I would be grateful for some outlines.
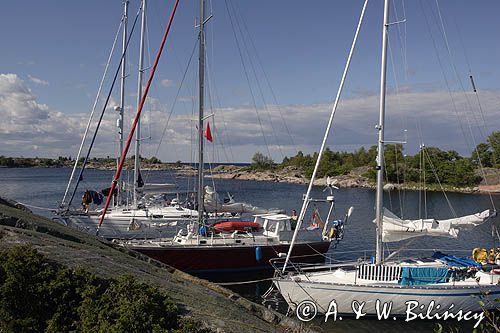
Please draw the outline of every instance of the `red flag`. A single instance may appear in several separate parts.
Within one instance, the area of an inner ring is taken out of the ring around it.
[[[209,122],[207,122],[207,127],[204,133],[205,138],[212,143],[213,139],[211,132]]]

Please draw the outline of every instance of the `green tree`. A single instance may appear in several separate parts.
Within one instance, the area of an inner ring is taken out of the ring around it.
[[[253,169],[264,170],[271,169],[274,165],[274,161],[269,157],[259,152],[256,152],[252,158],[252,163],[251,165]]]
[[[481,165],[484,167],[492,167],[493,165],[493,155],[489,145],[486,143],[481,143],[476,146],[476,147],[471,156],[471,159],[476,167],[480,167]]]
[[[168,332],[168,330],[176,328],[180,313],[179,309],[163,292],[152,286],[138,282],[132,276],[122,276],[102,293],[102,288],[91,286],[85,290],[82,304],[79,310],[80,315],[83,319],[80,324],[79,330],[86,332]]]
[[[154,164],[160,164],[162,163],[161,160],[154,156],[149,159],[149,163]]]
[[[201,333],[210,332],[209,329],[200,328],[199,323],[180,317],[180,309],[163,291],[151,285],[139,282],[130,276],[123,276],[115,280],[99,278],[83,270],[74,270],[49,261],[29,245],[15,247],[0,252],[0,332],[68,332],[72,331],[93,332],[185,332]]]
[[[500,132],[494,132],[488,137],[487,141],[491,149],[492,155],[492,163],[496,168],[500,168]]]

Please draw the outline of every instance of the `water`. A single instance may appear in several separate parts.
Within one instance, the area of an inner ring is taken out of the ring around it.
[[[55,208],[62,198],[71,170],[66,168],[55,169],[47,168],[37,168],[15,169],[0,168],[0,195],[31,205]],[[374,216],[375,194],[373,190],[354,189],[339,189],[334,192],[336,203],[335,216],[341,219],[351,205],[355,209],[347,226],[344,240],[338,244],[337,249],[330,249],[330,255],[337,259],[355,259],[352,253],[339,253],[353,251],[365,251],[370,257],[375,245],[375,227],[372,221]],[[238,201],[242,201],[266,208],[281,208],[289,212],[293,209],[300,210],[302,196],[306,189],[305,185],[234,180],[218,180],[214,182],[207,180],[206,185],[213,185],[222,197],[228,192]],[[491,225],[487,223],[469,232],[462,232],[457,239],[424,237],[416,240],[411,244],[411,248],[422,249],[463,250],[465,254],[470,254],[474,247],[492,247]],[[391,322],[380,322],[373,320],[356,321],[351,319],[324,324],[316,323],[323,328],[332,331],[352,329],[372,331],[374,327],[385,331],[405,329],[406,331],[419,330],[433,330],[434,322],[414,322],[398,325]],[[386,193],[384,198],[385,206],[398,215],[402,212],[406,218],[419,218],[419,193],[412,191],[393,191],[390,196]],[[491,208],[491,203],[488,195],[476,194],[446,193],[456,215],[465,215]],[[83,191],[87,189],[100,190],[109,186],[114,172],[102,170],[86,170],[80,187],[74,200],[75,205],[80,202]],[[181,189],[193,190],[195,182],[194,178],[178,177],[170,171],[155,171],[144,171],[143,179],[147,182],[176,182]],[[454,217],[443,193],[431,192],[427,194],[427,213],[429,217],[442,218]],[[267,281],[249,285],[227,286],[243,296],[260,303],[262,295],[270,285]],[[323,192],[323,187],[314,187],[312,198],[325,198],[328,192]],[[318,204],[322,218],[326,217],[328,207]],[[470,328],[470,324],[461,323],[456,325],[467,332]],[[50,211],[35,210],[36,213],[50,217]],[[123,175],[124,179],[131,179],[132,172],[125,171]],[[500,206],[500,196],[493,197],[496,206]],[[417,250],[428,255],[433,253],[427,250]],[[397,249],[397,244],[390,247]]]

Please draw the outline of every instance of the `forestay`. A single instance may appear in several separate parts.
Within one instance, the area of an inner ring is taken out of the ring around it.
[[[457,238],[460,229],[472,228],[486,222],[489,218],[494,217],[495,213],[489,210],[474,214],[445,220],[428,219],[408,220],[403,220],[387,209],[384,209],[383,218],[383,242],[395,242],[415,237],[424,236],[435,236]]]

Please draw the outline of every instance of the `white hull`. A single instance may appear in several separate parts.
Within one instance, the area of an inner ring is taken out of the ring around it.
[[[461,286],[446,284],[438,286],[380,286],[322,283],[303,281],[298,282],[290,280],[277,280],[275,283],[288,304],[293,308],[304,301],[313,301],[316,305],[319,313],[325,313],[329,311],[330,304],[335,301],[338,313],[354,315],[353,307],[364,302],[363,313],[374,316],[378,314],[376,303],[378,299],[381,310],[384,303],[392,304],[391,316],[407,316],[409,311],[416,314],[424,314],[428,311],[442,313],[447,310],[454,313],[460,310],[464,312],[478,312],[483,310],[478,302],[482,299],[488,309],[499,307],[493,300],[500,296],[500,285]],[[490,292],[488,296],[484,296],[486,292]],[[431,306],[433,300],[435,306]],[[424,305],[423,309],[418,306]],[[439,303],[439,309],[436,308]]]
[[[165,206],[165,207],[142,209],[113,209],[107,213],[99,231],[99,235],[104,238],[113,239],[146,239],[167,237],[175,235],[177,226],[183,227],[198,216],[197,211],[177,206]],[[58,216],[54,219],[61,221],[65,225],[90,233],[95,233],[97,229],[102,212],[101,210],[85,213],[81,211],[71,212],[64,215]],[[213,218],[219,218],[230,219],[230,217],[221,215]]]

